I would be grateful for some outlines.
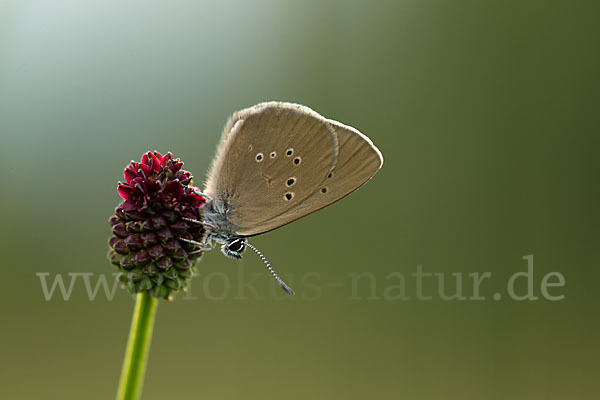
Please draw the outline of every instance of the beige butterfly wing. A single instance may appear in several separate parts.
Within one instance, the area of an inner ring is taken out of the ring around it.
[[[224,205],[228,209],[226,216],[233,233],[242,236],[255,235],[275,228],[268,222],[278,216],[279,226],[300,217],[293,210],[315,191],[333,168],[337,159],[337,137],[332,127],[323,117],[306,107],[291,103],[270,102],[262,103],[234,114],[227,123],[205,186],[204,193]]]
[[[235,234],[246,236],[256,235],[279,227],[320,209],[340,199],[360,187],[373,176],[382,165],[383,160],[380,152],[368,138],[353,128],[323,117],[306,107],[288,103],[271,102],[261,104],[234,114],[226,126],[205,190],[206,194],[227,204],[230,210],[227,216]],[[256,158],[262,154],[262,161]]]

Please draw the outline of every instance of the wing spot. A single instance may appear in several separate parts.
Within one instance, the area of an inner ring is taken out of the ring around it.
[[[301,162],[301,157],[297,157],[295,158],[294,158],[293,162],[295,165],[299,165]]]
[[[255,159],[256,157],[256,161],[258,162],[262,162],[263,158],[264,158],[262,153],[257,153]]]
[[[285,201],[289,201],[293,198],[294,194],[294,192],[288,192],[284,194],[284,197]]]
[[[252,151],[253,150],[253,146],[251,145],[248,146],[248,151]]]
[[[323,187],[322,189],[321,187],[321,193],[325,194],[325,192],[326,194],[328,190],[327,187]]]
[[[270,153],[270,158],[274,159],[276,156],[277,155],[276,152],[275,153],[274,151]]]
[[[294,148],[290,148],[286,150],[286,156],[288,156],[288,157],[292,155],[293,155],[294,150],[292,149]]]
[[[289,187],[293,186],[296,182],[296,178],[295,177],[291,177],[287,179],[286,184]]]
[[[329,179],[333,177],[333,171],[329,173],[327,177]]]

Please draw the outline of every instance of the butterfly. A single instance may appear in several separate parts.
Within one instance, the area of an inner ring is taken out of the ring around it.
[[[293,290],[279,277],[262,253],[247,241],[249,237],[262,234],[287,224],[334,203],[363,185],[381,168],[383,161],[381,153],[368,137],[351,127],[324,117],[304,105],[282,102],[265,102],[234,113],[226,124],[206,181],[202,194],[207,200],[203,210],[201,220],[191,220],[202,225],[208,231],[203,242],[194,242],[202,252],[211,249],[215,243],[221,244],[221,250],[227,257],[239,259],[247,247],[251,248],[263,261],[275,279],[287,293],[294,294]]]

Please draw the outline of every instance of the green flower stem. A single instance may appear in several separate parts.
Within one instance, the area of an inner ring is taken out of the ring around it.
[[[157,298],[151,296],[145,292],[137,293],[135,308],[133,316],[124,360],[116,400],[135,400],[140,398],[142,390],[143,382],[151,339],[155,316],[156,307],[158,302]]]

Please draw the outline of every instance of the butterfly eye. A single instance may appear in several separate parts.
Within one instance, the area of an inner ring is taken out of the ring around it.
[[[244,250],[244,241],[241,239],[237,239],[230,241],[227,246],[228,246],[228,249],[234,252],[238,252],[242,251],[243,248]]]
[[[228,257],[237,259],[241,258],[241,254],[245,251],[246,246],[245,240],[241,238],[237,238],[229,241],[229,242],[222,246],[222,253]]]

